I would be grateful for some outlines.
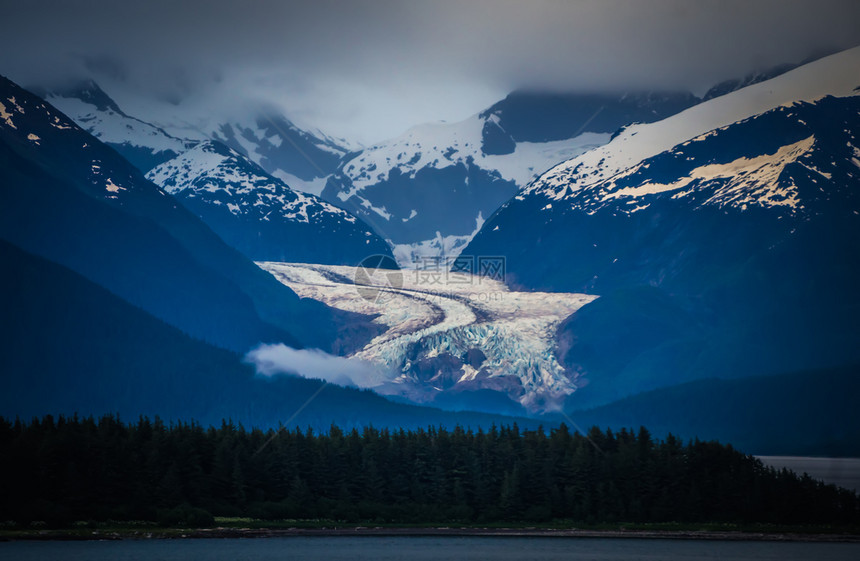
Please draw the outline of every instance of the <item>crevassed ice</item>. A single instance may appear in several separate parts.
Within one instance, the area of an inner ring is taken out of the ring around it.
[[[259,265],[302,296],[316,299],[336,308],[378,316],[374,321],[387,329],[351,356],[379,365],[386,377],[368,380],[365,385],[383,393],[417,394],[412,390],[431,390],[413,377],[407,351],[413,347],[417,348],[419,358],[431,358],[445,352],[459,357],[474,347],[480,349],[487,358],[480,368],[481,375],[488,377],[515,376],[523,387],[523,393],[517,397],[525,407],[536,410],[550,407],[577,389],[575,382],[558,362],[554,352],[555,333],[561,321],[597,296],[568,293],[512,292],[500,281],[473,278],[468,282],[455,282],[443,274],[429,283],[425,272],[402,270],[402,288],[384,287],[388,292],[383,303],[363,299],[350,280],[355,278],[356,267],[266,262]],[[473,381],[479,376],[479,370],[463,364],[457,383]]]

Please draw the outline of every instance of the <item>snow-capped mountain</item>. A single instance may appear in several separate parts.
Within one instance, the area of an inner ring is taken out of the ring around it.
[[[172,158],[188,149],[194,143],[170,135],[160,128],[128,115],[92,80],[86,80],[72,86],[47,90],[37,89],[38,94],[71,118],[80,126],[97,138],[115,149],[141,171],[145,171],[156,165]]]
[[[173,195],[205,222],[228,243],[254,260],[355,265],[370,254],[391,254],[388,244],[354,216],[312,195],[294,191],[282,181],[272,176],[234,150],[219,142],[205,141],[186,152],[150,170],[146,177]]]
[[[592,382],[571,403],[586,405],[698,377],[761,374],[860,361],[860,301],[854,288],[860,284],[860,79],[859,47],[810,63],[777,77],[705,102],[659,122],[628,126],[609,143],[551,169],[492,215],[464,252],[474,255],[507,255],[508,283],[536,289],[587,292],[602,297],[572,316],[561,328],[560,346],[563,364]]]
[[[735,123],[783,105],[801,101],[813,101],[828,95],[839,96],[854,96],[858,83],[854,69],[860,57],[860,49],[852,49],[819,60],[772,79],[702,103],[654,124],[637,124],[626,127],[608,144],[581,156],[562,163],[547,172],[522,193],[542,193],[550,198],[559,199],[585,187],[595,184],[631,167],[644,160],[692,138]]]
[[[520,188],[553,165],[606,143],[620,126],[634,122],[650,122],[674,113],[698,101],[690,94],[567,95],[519,93],[513,94],[481,113],[458,123],[439,123],[416,126],[397,138],[373,146],[344,161],[328,182],[321,196],[365,219],[381,234],[395,243],[395,253],[402,262],[426,254],[456,255],[489,215]]]
[[[176,104],[140,98],[140,93],[129,91],[127,86],[110,81],[111,91],[118,93],[135,111],[127,112],[91,78],[70,86],[34,89],[71,118],[80,126],[118,151],[144,172],[180,154],[200,141],[215,140],[222,142],[296,189],[317,194],[323,189],[326,180],[349,149],[346,141],[333,139],[319,131],[302,129],[276,110],[261,103],[254,104],[240,103],[230,112],[214,114],[202,102],[199,106],[192,101]]]

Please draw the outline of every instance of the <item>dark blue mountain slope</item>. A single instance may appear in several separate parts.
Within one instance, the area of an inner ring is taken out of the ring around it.
[[[5,266],[0,282],[0,366],[3,388],[0,394],[0,414],[8,418],[63,414],[100,415],[114,412],[129,420],[142,414],[172,420],[182,419],[217,425],[226,417],[247,426],[273,427],[292,418],[290,426],[326,430],[334,423],[344,427],[417,427],[430,425],[486,427],[495,424],[518,422],[521,426],[536,427],[537,421],[471,413],[453,413],[390,402],[371,392],[328,385],[304,409],[300,409],[319,389],[322,382],[287,376],[268,379],[255,377],[252,366],[242,363],[241,355],[220,349],[188,336],[70,270],[0,240],[0,260]]]

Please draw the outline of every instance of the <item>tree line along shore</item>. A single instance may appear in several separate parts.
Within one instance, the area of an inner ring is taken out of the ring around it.
[[[562,426],[549,430],[520,430],[517,424],[476,430],[432,427],[415,430],[364,429],[345,432],[335,426],[322,435],[309,429],[249,430],[225,420],[219,427],[144,418],[127,424],[117,417],[45,417],[27,422],[0,418],[0,522],[9,527],[70,527],[82,521],[145,521],[168,527],[212,527],[216,517],[247,517],[263,521],[296,520],[331,520],[347,524],[548,524],[562,520],[588,525],[626,523],[706,523],[859,526],[860,499],[856,493],[783,470],[775,470],[723,443],[652,438],[647,429],[589,430],[586,436]]]

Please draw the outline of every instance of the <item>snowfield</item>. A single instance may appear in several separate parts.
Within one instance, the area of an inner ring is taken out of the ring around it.
[[[465,273],[455,273],[443,268],[394,271],[377,270],[369,271],[354,267],[287,263],[263,262],[258,264],[302,297],[313,298],[338,309],[377,316],[373,322],[384,327],[384,331],[350,357],[379,366],[378,374],[354,382],[361,387],[371,388],[381,394],[402,396],[418,402],[431,402],[439,393],[492,389],[502,391],[530,411],[550,411],[576,389],[576,382],[557,361],[554,350],[556,329],[563,320],[597,297],[584,294],[511,291],[500,281]]]

